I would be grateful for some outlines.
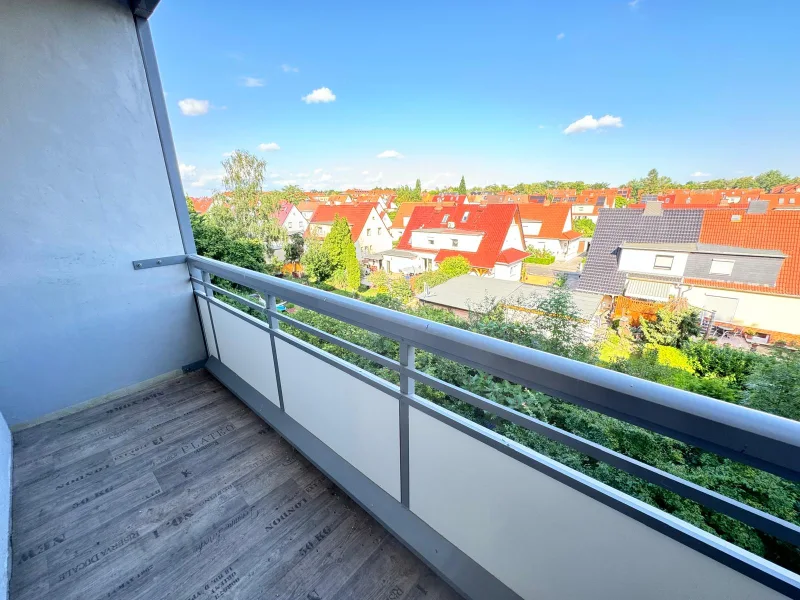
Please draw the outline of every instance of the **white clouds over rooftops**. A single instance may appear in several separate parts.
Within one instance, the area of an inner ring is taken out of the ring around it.
[[[385,150],[377,155],[377,158],[384,159],[401,159],[405,157],[402,154],[395,150]]]
[[[197,116],[206,114],[209,110],[210,104],[208,100],[201,100],[189,98],[178,101],[178,105],[182,113],[187,116]]]
[[[322,87],[315,90],[300,99],[307,104],[322,103],[327,103],[335,101],[336,97],[330,89],[326,87]]]
[[[259,144],[258,149],[263,152],[277,151],[280,150],[280,146],[274,142],[264,143]]]
[[[623,127],[622,118],[609,115],[605,115],[596,120],[592,115],[587,115],[582,118],[570,124],[564,131],[565,134],[579,133],[592,130],[596,130],[613,127],[618,128]]]

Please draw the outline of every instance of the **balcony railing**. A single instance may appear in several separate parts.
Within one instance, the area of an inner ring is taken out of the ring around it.
[[[415,368],[415,350],[422,350],[574,404],[647,429],[796,482],[800,480],[800,423],[614,372],[193,255],[188,260],[210,357],[208,369],[463,594],[472,597],[745,598],[800,597],[799,576],[502,436],[415,394],[415,383],[423,384],[799,547],[798,526],[453,385]],[[276,310],[277,298],[399,342],[398,361],[318,329]],[[398,386],[289,334],[293,328],[335,345],[399,374]],[[264,304],[212,283],[211,275],[261,294]],[[221,294],[264,316],[259,320],[219,299]]]

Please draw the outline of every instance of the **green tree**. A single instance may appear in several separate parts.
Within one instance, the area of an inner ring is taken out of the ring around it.
[[[460,194],[467,194],[467,188],[463,174],[456,192]]]
[[[290,236],[287,244],[285,247],[285,263],[294,263],[299,262],[303,254],[304,248],[304,240],[302,235],[298,233]]]
[[[207,218],[212,224],[221,228],[232,238],[245,238],[257,240],[263,244],[264,250],[270,257],[273,252],[273,245],[277,242],[283,242],[287,235],[274,216],[280,205],[280,198],[273,194],[265,193],[263,187],[265,176],[266,162],[245,151],[237,150],[228,158],[221,162],[225,173],[222,180],[225,191],[214,195],[212,204],[207,213]]]
[[[307,196],[298,186],[292,185],[288,185],[278,192],[275,192],[281,200],[284,200],[292,204],[296,205],[307,200]]]
[[[765,191],[770,192],[773,187],[785,184],[789,182],[790,178],[778,170],[770,170],[756,176],[755,179],[759,187],[763,188]]]
[[[262,244],[258,241],[246,238],[231,238],[222,228],[210,223],[208,219],[195,211],[189,198],[187,196],[187,205],[198,254],[210,258],[260,272],[266,272],[267,268]]]
[[[578,231],[586,237],[592,237],[596,228],[596,223],[590,219],[586,218],[578,218],[573,221],[573,230]]]
[[[399,206],[405,202],[414,202],[420,200],[416,196],[415,191],[408,186],[402,186],[396,189],[396,196],[395,201]]]
[[[744,399],[745,404],[752,408],[796,420],[800,420],[800,350],[777,347],[772,350],[771,360],[761,360],[756,363],[752,374],[748,377]]]
[[[625,187],[631,187],[634,198],[639,199],[644,194],[656,194],[666,189],[679,187],[672,179],[666,176],[660,176],[657,169],[651,169],[645,177],[641,179],[635,179],[628,182]]]
[[[468,260],[462,256],[453,256],[445,259],[439,264],[438,271],[449,278],[455,277],[469,273],[471,269],[471,266]]]
[[[355,247],[352,243],[346,251],[345,260],[346,288],[352,291],[358,291],[361,284],[361,267],[356,254]]]
[[[614,202],[614,208],[624,208],[635,201],[631,198],[626,198],[622,196],[616,196]]]
[[[305,245],[305,249],[300,261],[303,266],[304,271],[310,281],[319,283],[328,279],[334,273],[334,267],[330,256],[320,240],[311,237]]]
[[[422,197],[422,188],[421,181],[418,177],[415,184],[414,195],[416,201],[420,201]]]
[[[641,320],[640,325],[643,338],[648,343],[663,346],[672,346],[680,348],[684,345],[693,337],[699,335],[700,328],[696,309],[692,308],[683,300],[675,300],[657,311],[655,321]]]
[[[349,247],[354,247],[350,228],[346,219],[336,214],[330,231],[326,236],[323,242],[323,247],[327,252],[333,266],[334,270],[342,269],[346,269],[346,259],[349,253],[347,252]]]

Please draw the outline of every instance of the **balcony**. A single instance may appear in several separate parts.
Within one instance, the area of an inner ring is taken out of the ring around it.
[[[4,272],[1,283],[0,411],[12,429],[0,422],[0,538],[10,538],[0,546],[0,587],[9,585],[12,600],[44,599],[297,598],[303,600],[472,598],[745,599],[800,598],[800,576],[504,436],[492,424],[501,421],[673,493],[796,547],[800,545],[800,527],[570,433],[454,384],[424,366],[431,355],[476,375],[521,386],[789,480],[800,482],[800,423],[667,387],[197,256],[147,18],[156,2],[91,0],[9,1],[0,6],[0,52],[5,57],[0,88]],[[285,302],[350,326],[378,344],[366,347],[276,309]]]

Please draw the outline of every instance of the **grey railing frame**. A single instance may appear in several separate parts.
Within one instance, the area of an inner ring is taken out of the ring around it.
[[[800,478],[800,423],[636,378],[401,313],[191,254],[188,263],[203,272],[203,280],[192,278],[198,298],[221,309],[243,318],[271,334],[273,350],[276,337],[319,357],[399,399],[401,495],[401,503],[408,508],[408,410],[410,405],[463,431],[577,489],[792,597],[800,597],[796,582],[726,550],[664,521],[589,484],[576,482],[561,469],[547,470],[508,443],[499,442],[476,425],[465,423],[413,393],[415,380],[604,462],[691,499],[795,545],[800,545],[800,527],[606,448],[440,380],[414,368],[414,348],[422,349],[524,386],[680,440],[796,481]],[[399,341],[399,361],[392,360],[275,311],[275,297]],[[396,386],[316,348],[280,330],[282,322],[399,373],[400,385]],[[208,273],[259,292],[267,301],[265,307],[209,282]],[[255,320],[213,297],[215,291],[265,315],[267,323]]]

